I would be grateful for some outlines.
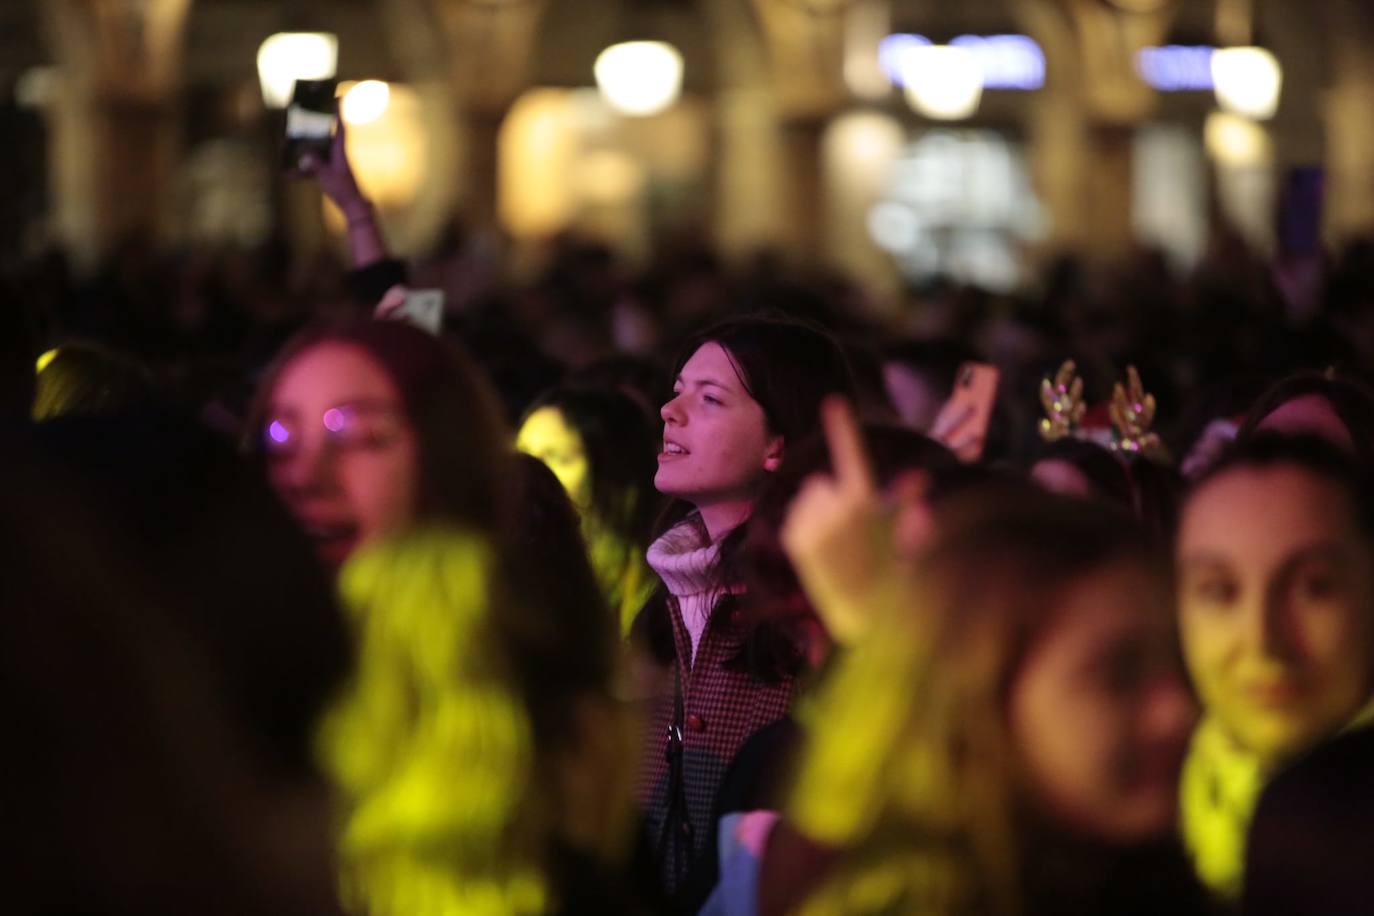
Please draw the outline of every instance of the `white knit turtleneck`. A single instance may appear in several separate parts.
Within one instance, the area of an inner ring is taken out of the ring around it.
[[[719,596],[738,590],[722,586],[718,579],[720,541],[712,542],[700,518],[691,516],[673,527],[654,542],[648,549],[647,560],[676,600],[691,641],[691,656],[689,663],[693,661],[708,622],[713,605]]]

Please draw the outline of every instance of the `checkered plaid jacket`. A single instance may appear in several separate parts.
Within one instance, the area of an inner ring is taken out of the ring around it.
[[[643,613],[669,616],[674,654],[659,681],[661,688],[651,701],[647,739],[641,762],[639,792],[650,843],[663,889],[672,896],[687,883],[688,875],[705,859],[716,855],[715,805],[720,784],[738,750],[754,732],[787,715],[795,683],[792,677],[768,682],[731,663],[741,656],[746,634],[734,597],[726,595],[716,603],[692,665],[690,638],[675,598],[649,602]],[[677,685],[681,686],[681,707],[677,700]]]

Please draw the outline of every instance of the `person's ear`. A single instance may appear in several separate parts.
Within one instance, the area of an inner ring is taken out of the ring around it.
[[[775,472],[781,465],[784,455],[784,441],[782,436],[775,436],[768,443],[765,450],[763,468],[769,472]]]

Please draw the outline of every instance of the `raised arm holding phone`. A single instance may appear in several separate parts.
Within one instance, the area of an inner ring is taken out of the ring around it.
[[[326,158],[310,151],[303,154],[299,161],[300,173],[314,178],[325,195],[340,209],[346,221],[350,255],[354,269],[360,270],[388,259],[389,254],[377,223],[374,206],[360,189],[348,158],[346,147],[346,129],[344,120],[336,116],[334,130]]]
[[[376,217],[375,207],[360,188],[347,154],[347,133],[344,120],[337,115],[337,102],[330,102],[334,106],[333,129],[326,146],[315,143],[292,149],[293,139],[288,128],[288,164],[300,174],[315,178],[323,193],[339,208],[345,218],[353,282],[358,297],[371,305],[375,318],[406,321],[436,336],[443,329],[444,295],[442,290],[414,290],[408,287],[405,266],[389,254]]]

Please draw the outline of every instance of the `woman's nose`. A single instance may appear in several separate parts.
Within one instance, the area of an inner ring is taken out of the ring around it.
[[[291,491],[298,493],[311,493],[329,490],[333,481],[333,462],[330,449],[321,443],[300,448],[287,462],[282,474],[283,483]]]
[[[660,408],[660,415],[665,423],[672,423],[676,425],[680,425],[682,421],[682,414],[681,407],[679,403],[681,395],[676,394]]]
[[[1278,590],[1270,590],[1255,607],[1249,608],[1248,633],[1251,648],[1259,657],[1279,661],[1290,659],[1293,653],[1293,645],[1290,616],[1292,611],[1285,594]]]

